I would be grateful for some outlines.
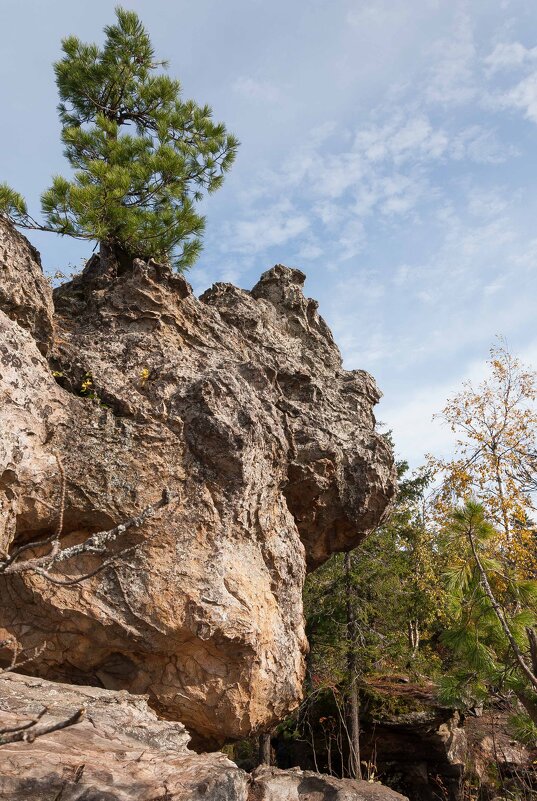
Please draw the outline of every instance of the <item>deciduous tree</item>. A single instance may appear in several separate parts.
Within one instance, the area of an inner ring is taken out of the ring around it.
[[[495,526],[505,559],[505,564],[521,576],[532,577],[537,569],[537,538],[532,518],[535,512],[534,490],[537,473],[537,412],[535,405],[537,394],[537,373],[524,366],[518,359],[511,355],[504,345],[491,349],[488,377],[476,388],[468,381],[461,391],[449,401],[440,416],[457,436],[455,459],[431,461],[442,477],[442,486],[438,496],[438,510],[440,517],[449,516],[451,509],[461,501],[476,499],[482,504]]]

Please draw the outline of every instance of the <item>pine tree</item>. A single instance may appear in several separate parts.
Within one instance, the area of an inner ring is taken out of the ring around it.
[[[442,680],[442,696],[444,701],[450,703],[489,696],[490,688],[512,690],[533,723],[537,727],[537,583],[534,579],[520,579],[510,566],[498,544],[497,532],[486,516],[484,507],[474,501],[468,501],[465,506],[453,511],[446,533],[446,548],[451,551],[450,566],[447,576],[449,607],[453,623],[442,635],[443,643],[451,649],[455,658],[452,671]]]
[[[361,698],[367,697],[367,678],[379,672],[421,667],[427,664],[434,669],[438,664],[430,666],[432,636],[440,630],[443,593],[435,573],[440,560],[424,527],[422,505],[430,476],[424,471],[407,478],[408,463],[398,462],[398,496],[390,518],[351,553],[334,555],[322,566],[307,576],[304,597],[307,631],[310,648],[306,685],[307,702],[318,703],[323,696],[333,701],[327,707],[337,706],[339,716],[345,718],[344,730],[347,741],[348,763],[341,767],[348,776],[359,777],[361,773],[360,750],[360,714]],[[336,735],[326,727],[330,717],[324,717],[322,726],[327,742]],[[412,642],[406,634],[411,625],[415,636]]]
[[[62,42],[63,56],[54,66],[60,101],[58,108],[66,157],[74,171],[72,179],[56,176],[50,188],[43,193],[41,203],[45,222],[41,225],[29,213],[23,197],[5,184],[0,185],[0,212],[18,226],[43,230],[100,242],[101,256],[127,267],[135,257],[170,261],[180,270],[191,266],[199,255],[205,220],[195,207],[204,191],[212,192],[219,188],[234,159],[238,144],[222,123],[214,123],[209,106],[200,107],[192,100],[182,101],[180,83],[159,71],[166,63],[156,61],[150,38],[135,12],[116,8],[116,24],[105,27],[105,46],[83,43],[73,35]]]

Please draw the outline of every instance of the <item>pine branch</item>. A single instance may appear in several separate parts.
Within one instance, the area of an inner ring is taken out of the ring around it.
[[[512,633],[504,613],[493,592],[488,579],[487,575],[477,551],[472,523],[470,522],[467,528],[466,532],[477,568],[479,572],[482,587],[490,602],[496,616],[508,640],[517,662],[522,672],[530,682],[535,691],[537,691],[537,677],[527,663]]]

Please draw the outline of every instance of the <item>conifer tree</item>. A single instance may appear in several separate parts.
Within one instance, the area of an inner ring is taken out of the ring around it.
[[[442,699],[447,703],[487,697],[491,687],[513,691],[537,731],[537,581],[533,579],[520,579],[507,563],[498,542],[494,526],[487,520],[484,507],[474,501],[469,501],[463,506],[453,511],[446,532],[446,546],[451,552],[450,569],[446,572],[450,615],[453,623],[442,635],[443,643],[451,649],[455,657],[452,671],[442,679]]]
[[[20,227],[43,230],[100,242],[101,257],[127,267],[135,257],[158,259],[171,262],[180,270],[192,266],[200,251],[205,219],[195,209],[204,191],[212,192],[219,188],[235,157],[238,143],[222,124],[212,121],[210,107],[182,100],[180,83],[158,70],[166,64],[156,60],[150,38],[136,13],[117,7],[115,24],[105,27],[105,45],[85,44],[72,35],[62,42],[63,56],[54,66],[60,101],[58,108],[65,154],[75,174],[69,179],[57,175],[41,199],[44,222],[40,224],[30,215],[24,198],[5,184],[0,185],[0,213]]]

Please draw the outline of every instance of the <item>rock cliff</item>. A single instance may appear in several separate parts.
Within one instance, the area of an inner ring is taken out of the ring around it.
[[[58,522],[62,468],[67,479],[62,543],[71,543],[135,515],[169,488],[173,501],[116,547],[129,550],[127,557],[79,585],[57,587],[33,572],[4,577],[0,583],[0,636],[14,636],[22,649],[44,649],[28,670],[44,678],[146,694],[154,711],[185,724],[200,748],[264,728],[286,715],[299,702],[306,650],[301,595],[305,571],[322,563],[332,552],[352,548],[383,516],[395,491],[391,450],[375,430],[372,408],[380,396],[373,380],[366,372],[342,370],[340,354],[314,302],[303,296],[304,274],[279,265],[267,272],[250,292],[220,283],[196,299],[185,279],[159,264],[136,262],[132,271],[110,275],[94,257],[80,276],[55,291],[54,307],[35,252],[21,235],[0,221],[0,545],[5,551],[51,534]],[[89,556],[58,565],[58,578],[93,570],[100,558]]]

